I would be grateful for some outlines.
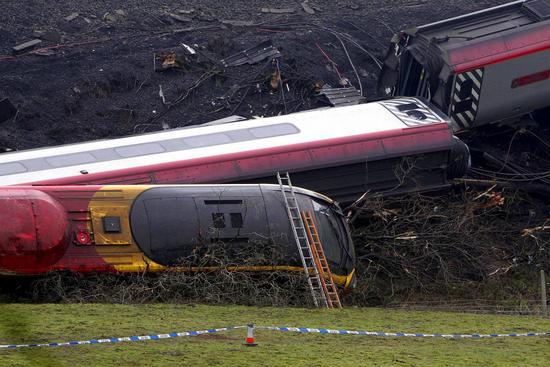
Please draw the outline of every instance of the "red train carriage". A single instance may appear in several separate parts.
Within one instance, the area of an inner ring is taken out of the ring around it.
[[[531,113],[545,122],[550,118],[550,0],[522,0],[450,19],[405,30],[394,36],[385,60],[378,87],[380,94],[388,96],[419,96],[427,98],[450,117],[455,131],[497,122],[513,122]]]
[[[214,247],[223,250],[225,260],[235,265],[234,270],[262,271],[267,270],[303,271],[283,197],[279,185],[202,185],[136,186],[20,186],[0,187],[0,275],[27,275],[42,274],[56,270],[69,270],[75,272],[125,272],[162,271],[168,268],[179,270],[215,270],[219,263],[205,264],[204,253]],[[319,236],[336,283],[347,286],[352,282],[355,264],[354,248],[346,221],[337,204],[327,197],[308,190],[295,188],[300,209],[311,212],[320,229]],[[245,267],[239,266],[246,260]]]

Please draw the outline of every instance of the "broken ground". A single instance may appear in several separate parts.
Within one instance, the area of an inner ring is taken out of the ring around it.
[[[319,80],[338,88],[340,75],[359,88],[357,79],[337,37],[331,31],[348,33],[366,50],[378,56],[383,55],[393,31],[495,5],[503,1],[340,1],[311,1],[307,4],[291,1],[156,1],[28,1],[4,3],[0,18],[0,88],[0,99],[7,97],[19,110],[17,116],[0,125],[0,144],[16,149],[23,149],[125,135],[141,132],[196,124],[235,114],[246,116],[271,116],[320,106],[311,96],[312,84]],[[225,69],[217,62],[223,58],[270,39],[283,55],[280,64],[286,95],[270,89],[269,81],[275,67],[264,62]],[[182,43],[195,47],[202,54],[200,62],[191,63],[183,68],[160,73],[153,70],[153,53],[165,50],[184,51]],[[378,69],[368,54],[348,42],[347,47],[367,96],[374,92]],[[12,47],[37,38],[45,38],[37,47],[42,55],[28,54],[12,58]],[[337,65],[338,73],[323,54],[321,48]],[[166,105],[158,95],[162,87]]]
[[[200,1],[39,1],[4,2],[0,17],[0,100],[6,98],[17,107],[17,113],[0,124],[0,146],[23,149],[113,137],[197,124],[236,114],[247,117],[283,114],[322,106],[313,91],[323,83],[339,88],[346,79],[369,98],[373,96],[378,70],[375,59],[382,57],[393,33],[398,30],[500,4],[507,1],[429,1],[425,0],[371,1],[223,1],[206,0]],[[369,279],[369,302],[390,301],[398,293],[405,295],[411,290],[427,290],[441,294],[449,290],[445,285],[469,287],[472,280],[478,285],[490,278],[521,266],[516,275],[523,277],[526,269],[549,266],[545,250],[549,238],[522,236],[521,228],[543,226],[549,213],[540,197],[518,195],[513,181],[507,188],[494,188],[485,196],[480,196],[488,187],[476,194],[469,192],[441,199],[447,206],[417,198],[407,201],[402,212],[385,212],[396,206],[391,201],[372,214],[376,218],[357,230],[356,244],[365,264],[364,279]],[[497,131],[471,137],[470,141],[499,157],[508,150],[520,163],[531,164],[550,159],[544,144],[536,144],[533,136]],[[220,60],[268,40],[282,53],[276,64],[268,60],[226,68]],[[186,54],[186,44],[198,51],[198,55],[178,60],[178,67],[160,72],[154,70],[154,53],[175,51],[178,56]],[[480,203],[489,203],[494,190],[502,191],[507,200],[505,206],[480,207]],[[483,234],[483,239],[466,253],[463,249],[478,238],[475,231],[462,236],[464,223]],[[14,55],[14,47],[35,39],[41,42]],[[510,294],[532,294],[532,290],[515,285]],[[427,233],[437,219],[441,234]],[[436,215],[428,214],[436,208],[447,211]],[[506,228],[507,219],[513,221],[513,226]],[[475,179],[483,175],[479,172],[472,172]],[[365,228],[377,234],[365,234]],[[426,240],[435,248],[424,246]]]

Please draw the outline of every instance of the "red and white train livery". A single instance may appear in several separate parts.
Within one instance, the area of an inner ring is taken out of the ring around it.
[[[426,101],[416,98],[401,98],[352,106],[308,111],[296,114],[214,125],[183,128],[121,138],[0,154],[0,185],[139,184],[271,182],[276,171],[290,171],[296,185],[321,192],[343,202],[348,202],[368,190],[400,192],[421,189],[433,189],[447,186],[449,178],[462,175],[466,170],[469,157],[467,147],[453,136],[448,119]]]

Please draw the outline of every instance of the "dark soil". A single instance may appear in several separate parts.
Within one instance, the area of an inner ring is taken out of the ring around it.
[[[235,114],[246,116],[269,116],[317,107],[320,103],[310,95],[313,83],[320,80],[337,87],[339,79],[319,49],[317,44],[334,60],[341,75],[359,87],[354,73],[338,39],[326,29],[348,33],[367,50],[377,56],[382,56],[394,31],[507,2],[501,0],[479,1],[441,1],[411,0],[362,2],[317,0],[308,2],[316,14],[307,14],[298,1],[229,1],[199,0],[179,2],[133,0],[129,1],[22,1],[3,3],[0,21],[0,99],[7,96],[19,109],[17,116],[0,125],[0,144],[15,149],[24,149],[119,136],[201,123]],[[224,69],[218,60],[270,39],[282,54],[280,65],[285,95],[269,88],[269,79],[276,66],[263,62]],[[181,68],[160,72],[153,71],[153,54],[164,49],[183,53],[183,42],[201,53],[200,59]],[[367,96],[374,92],[378,69],[369,55],[348,43],[347,47]],[[45,40],[39,45],[48,56],[29,54],[12,57],[12,46],[34,39],[33,31],[49,32],[60,38],[60,45]],[[264,7],[295,10],[289,14],[262,13]],[[193,90],[188,91],[205,73],[210,76]],[[189,18],[188,23],[175,20],[170,14]],[[75,19],[64,20],[73,13],[79,13]],[[159,96],[160,87],[165,97],[166,105]],[[231,21],[249,22],[255,25],[243,25]]]

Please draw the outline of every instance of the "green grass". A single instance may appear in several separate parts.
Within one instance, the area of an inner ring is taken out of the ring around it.
[[[169,366],[208,366],[212,365],[251,366],[291,365],[296,366],[392,366],[550,366],[550,338],[540,337],[471,340],[370,337],[365,336],[304,334],[258,331],[255,336],[259,346],[253,349],[243,346],[245,330],[235,330],[230,332],[165,340],[112,344],[9,350],[0,350],[0,366]],[[124,305],[78,304],[58,305],[0,304],[0,344],[10,343],[63,341],[118,336],[142,335],[237,325],[253,322],[259,325],[320,327],[378,331],[472,333],[550,331],[550,321],[535,317],[522,317],[402,311],[362,308],[351,308],[343,310],[317,310],[286,308],[260,308],[254,307],[157,304],[128,306]]]

